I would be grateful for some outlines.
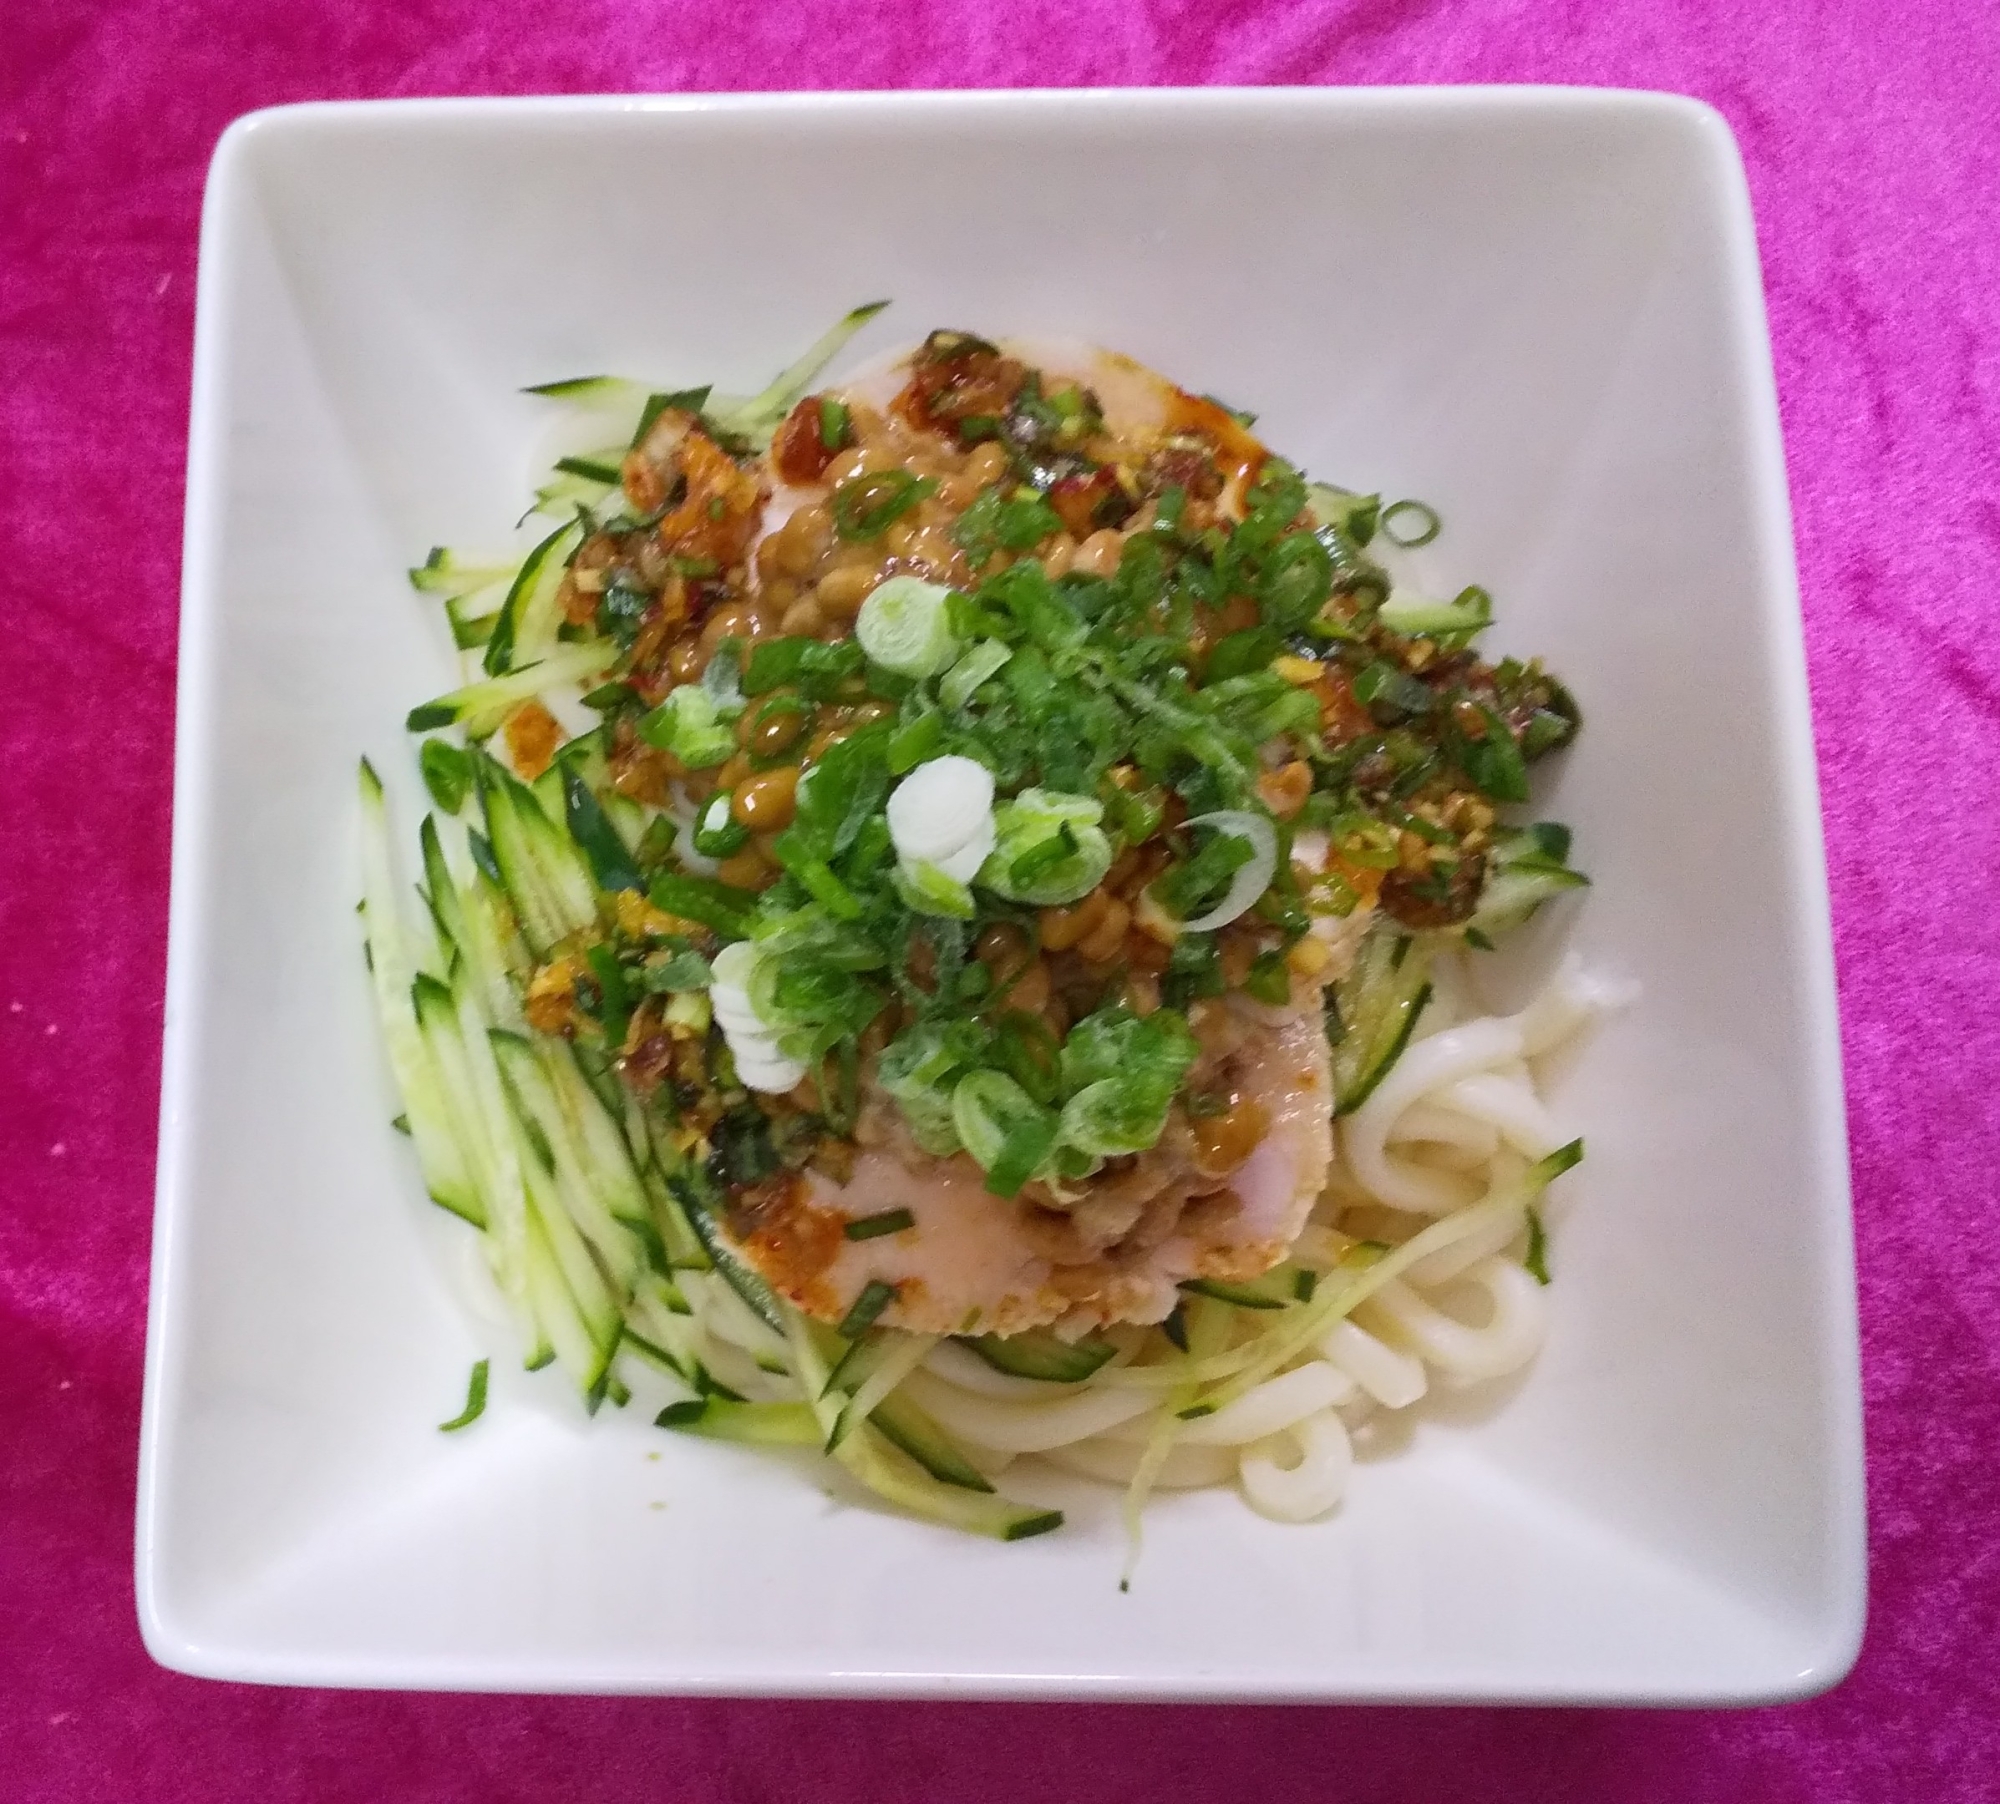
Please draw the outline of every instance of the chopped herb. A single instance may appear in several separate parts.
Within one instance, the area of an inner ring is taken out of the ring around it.
[[[475,866],[495,887],[504,889],[504,884],[491,842],[476,829],[469,829],[467,834],[468,850]]]
[[[849,1241],[861,1241],[901,1232],[914,1226],[914,1217],[907,1208],[898,1208],[867,1216],[851,1219],[845,1223],[843,1233]]]
[[[755,1107],[738,1107],[723,1116],[712,1133],[713,1147],[709,1163],[709,1175],[726,1188],[755,1184],[779,1171],[781,1162],[773,1145],[769,1120]]]
[[[729,938],[744,938],[755,894],[711,880],[663,872],[653,878],[648,893],[653,905],[668,913],[709,926]]]
[[[930,478],[918,478],[903,470],[891,470],[862,475],[840,485],[833,493],[832,508],[836,530],[841,539],[858,543],[880,537],[894,523],[937,487]]]
[[[641,965],[631,974],[645,990],[654,993],[675,993],[706,988],[712,981],[713,974],[708,960],[685,942],[676,940],[660,951],[649,954]]]
[[[1535,1189],[1542,1188],[1580,1163],[1584,1155],[1584,1141],[1578,1137],[1536,1163],[1526,1175],[1527,1183]]]
[[[1437,699],[1428,687],[1389,663],[1378,661],[1369,665],[1353,678],[1352,689],[1357,699],[1392,720],[1405,716],[1430,713]]]
[[[1497,713],[1483,704],[1471,704],[1484,730],[1476,739],[1459,730],[1457,756],[1466,773],[1480,791],[1492,799],[1511,802],[1527,801],[1529,794],[1525,762],[1510,729]]]
[[[1547,1240],[1543,1220],[1538,1209],[1531,1205],[1526,1210],[1528,1244],[1524,1260],[1525,1269],[1540,1284],[1546,1286],[1551,1282],[1547,1262]]]
[[[897,1286],[880,1280],[869,1280],[836,1328],[839,1337],[850,1341],[856,1339],[869,1328],[897,1296]]]
[[[631,997],[624,971],[615,954],[608,945],[599,944],[588,949],[585,959],[598,982],[600,997],[598,1016],[606,1044],[614,1048],[622,1047],[626,1038],[631,1009]]]
[[[598,886],[608,892],[644,889],[643,881],[630,852],[593,793],[574,770],[564,770],[563,781],[566,820],[571,835],[586,856]]]
[[[787,637],[757,642],[740,682],[744,695],[757,698],[783,686],[793,686],[809,701],[828,701],[840,684],[861,671],[865,661],[860,647],[852,640],[825,642],[808,637]]]
[[[1265,669],[1284,649],[1285,637],[1274,625],[1264,625],[1232,633],[1218,642],[1210,653],[1204,675],[1204,682],[1214,684]]]
[[[440,1432],[452,1432],[465,1428],[482,1415],[486,1404],[488,1387],[489,1361],[481,1358],[471,1368],[466,1401],[463,1409],[457,1416],[438,1425]]]
[[[1435,511],[1420,501],[1406,499],[1391,503],[1381,509],[1378,519],[1379,528],[1392,542],[1406,549],[1420,548],[1437,539],[1441,530],[1441,519]],[[1398,530],[1398,522],[1415,521],[1414,531]]]
[[[1255,1000],[1274,1006],[1282,1006],[1290,1000],[1290,975],[1283,952],[1267,951],[1258,955],[1252,964],[1242,988]]]
[[[424,741],[420,755],[421,775],[431,796],[446,814],[457,815],[473,785],[473,767],[470,754],[444,739],[432,738]]]

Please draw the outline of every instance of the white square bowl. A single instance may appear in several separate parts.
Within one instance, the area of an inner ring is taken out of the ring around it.
[[[1862,1482],[1847,1173],[1822,857],[1781,453],[1747,193],[1727,127],[1686,99],[1583,91],[1397,90],[435,102],[297,107],[239,121],[216,154],[204,217],[186,556],[165,1072],[138,1531],[138,1600],[148,1647],[171,1667],[243,1680],[458,1688],[1268,1698],[1757,1700],[1809,1693],[1847,1670],[1864,1614]],[[406,772],[405,709],[450,682],[449,647],[401,574],[431,543],[489,540],[518,498],[536,417],[521,385],[600,369],[750,388],[847,305],[880,294],[898,303],[857,352],[947,325],[1100,341],[1263,412],[1262,432],[1320,476],[1436,502],[1451,573],[1498,596],[1503,648],[1546,652],[1584,701],[1589,723],[1554,801],[1596,882],[1573,934],[1587,959],[1644,983],[1644,1004],[1602,1036],[1564,1098],[1592,1150],[1560,1242],[1551,1343],[1504,1408],[1432,1414],[1318,1526],[1275,1527],[1221,1493],[1162,1499],[1130,1594],[1109,1492],[1056,1537],[999,1547],[830,1501],[783,1464],[575,1410],[560,1384],[505,1370],[474,1434],[436,1434],[485,1332],[457,1307],[388,1102],[359,961],[351,783],[357,754]]]

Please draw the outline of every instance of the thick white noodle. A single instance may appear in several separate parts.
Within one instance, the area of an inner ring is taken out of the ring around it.
[[[1486,1071],[1461,1080],[1435,1093],[1418,1107],[1450,1114],[1488,1127],[1531,1161],[1544,1157],[1563,1143],[1550,1113],[1534,1091],[1524,1070],[1515,1075],[1502,1071]]]
[[[1369,1301],[1370,1312],[1392,1325],[1398,1339],[1415,1354],[1452,1380],[1466,1384],[1505,1375],[1523,1367],[1539,1349],[1546,1333],[1547,1309],[1541,1286],[1520,1264],[1491,1255],[1470,1266],[1461,1281],[1484,1290],[1490,1307],[1487,1321],[1477,1326],[1448,1313],[1398,1279],[1383,1285]]]
[[[963,1392],[919,1368],[907,1381],[908,1396],[953,1435],[999,1451],[1040,1452],[1100,1434],[1156,1406],[1158,1397],[1143,1390],[1078,1389],[1080,1393],[1045,1404],[1008,1403]]]
[[[1140,1444],[1088,1439],[1044,1451],[1040,1457],[1062,1469],[1105,1482],[1126,1485],[1134,1478],[1144,1451]],[[1203,1489],[1226,1484],[1235,1476],[1238,1466],[1237,1450],[1217,1447],[1174,1445],[1152,1480],[1156,1489]]]
[[[1525,1216],[1516,1210],[1499,1214],[1466,1236],[1416,1261],[1405,1273],[1405,1280],[1419,1289],[1430,1289],[1449,1282],[1483,1258],[1504,1250],[1521,1232]],[[1517,1155],[1502,1149],[1489,1166],[1490,1196],[1501,1195],[1516,1186],[1525,1171],[1525,1162]]]
[[[1411,1043],[1363,1106],[1340,1123],[1340,1145],[1355,1176],[1382,1201],[1411,1212],[1436,1215],[1449,1213],[1475,1200],[1464,1181],[1450,1174],[1422,1170],[1387,1153],[1388,1132],[1407,1106],[1425,1096],[1480,1071],[1522,1056],[1522,1034],[1513,1022],[1489,1016]]]
[[[1176,1444],[1242,1446],[1282,1432],[1298,1422],[1351,1399],[1355,1386],[1351,1377],[1322,1360],[1314,1359],[1263,1382],[1211,1415],[1190,1420],[1177,1431]],[[1110,1431],[1107,1438],[1144,1442],[1151,1428],[1150,1421],[1133,1421]]]
[[[1478,1002],[1462,960],[1449,952],[1440,952],[1433,957],[1429,972],[1432,997],[1419,1019],[1412,1038],[1419,1041],[1466,1021],[1489,1013]]]
[[[1498,1129],[1489,1121],[1438,1101],[1417,1101],[1401,1113],[1391,1128],[1387,1139],[1390,1145],[1424,1144],[1426,1161],[1447,1164],[1454,1169],[1471,1170],[1491,1159],[1502,1139]]]
[[[1278,1436],[1246,1446],[1238,1461],[1238,1477],[1244,1497],[1255,1510],[1269,1518],[1290,1523],[1309,1521],[1333,1509],[1345,1493],[1353,1465],[1353,1450],[1347,1427],[1330,1409],[1308,1417]]]
[[[1428,1387],[1423,1361],[1410,1353],[1391,1347],[1350,1319],[1337,1324],[1317,1345],[1322,1357],[1347,1374],[1363,1391],[1388,1408],[1403,1408],[1423,1397]]]
[[[1638,994],[1637,984],[1596,977],[1584,972],[1574,953],[1566,956],[1553,979],[1515,1016],[1508,1018],[1520,1033],[1525,1057],[1536,1058],[1548,1053],[1603,1016],[1632,1005]]]

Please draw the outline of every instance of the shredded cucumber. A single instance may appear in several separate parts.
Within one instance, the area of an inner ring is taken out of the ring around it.
[[[383,791],[375,772],[364,759],[359,769],[362,800],[365,944],[384,1042],[428,1192],[435,1202],[481,1227],[487,1215],[463,1150],[451,1124],[440,1075],[413,1009],[410,990],[412,972],[395,888]]]
[[[514,665],[503,675],[473,682],[418,706],[407,716],[406,725],[412,733],[456,725],[473,741],[487,739],[514,709],[546,691],[592,678],[607,668],[616,656],[616,646],[603,644],[561,645],[533,665]]]
[[[1329,1035],[1333,1040],[1333,1082],[1336,1114],[1348,1114],[1362,1105],[1401,1055],[1431,994],[1429,979],[1430,950],[1426,940],[1399,932],[1392,923],[1378,922],[1364,939],[1352,971],[1328,993],[1327,1018]]]

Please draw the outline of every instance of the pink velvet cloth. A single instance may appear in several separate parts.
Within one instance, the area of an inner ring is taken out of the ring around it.
[[[2000,6],[1964,0],[799,0],[760,7],[719,0],[343,0],[16,0],[0,30],[0,606],[10,678],[0,724],[0,1600],[0,1796],[17,1804],[162,1801],[845,1800],[1408,1801],[1975,1800],[2000,1795],[1999,1264],[1990,1253],[2000,1130],[2000,971],[1989,911],[2000,868],[2000,648]],[[1838,940],[1858,1219],[1870,1454],[1872,1621],[1856,1675],[1820,1701],[1741,1713],[866,1705],[454,1697],[266,1691],[179,1678],[151,1665],[134,1625],[131,1536],[165,941],[176,595],[198,202],[206,160],[223,125],[246,109],[295,99],[456,93],[902,86],[1474,82],[1580,82],[1685,91],[1717,104],[1742,139],[1760,220],[1797,518]]]

